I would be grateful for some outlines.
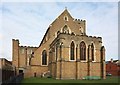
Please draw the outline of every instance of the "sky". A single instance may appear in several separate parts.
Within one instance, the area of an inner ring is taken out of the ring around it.
[[[15,2],[14,0],[10,2],[5,1],[7,0],[2,0],[2,3],[0,3],[0,58],[5,58],[9,60],[12,60],[12,39],[19,39],[20,43],[20,45],[27,46],[39,46],[40,43],[46,31],[49,26],[65,9],[66,6],[68,10],[73,18],[80,19],[85,19],[86,21],[86,27],[87,35],[92,36],[98,36],[102,37],[103,45],[105,46],[106,52],[106,60],[110,60],[111,58],[116,59],[118,59],[118,2],[114,0],[110,0],[109,2],[106,2],[102,0],[104,2],[97,2],[99,1],[93,2],[95,1],[87,2],[80,2],[77,0],[77,2],[74,1],[76,0],[69,2],[59,2],[61,1],[56,2],[53,0],[51,1],[53,2],[45,2],[42,0],[42,2],[39,2],[30,0],[29,2],[27,1],[25,2],[21,0],[21,2]]]

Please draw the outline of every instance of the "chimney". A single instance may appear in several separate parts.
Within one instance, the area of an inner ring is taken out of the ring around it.
[[[111,57],[111,63],[113,63],[113,59]]]

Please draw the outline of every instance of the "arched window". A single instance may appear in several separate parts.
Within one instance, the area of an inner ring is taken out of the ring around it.
[[[65,26],[64,26],[62,31],[64,32],[62,33],[69,33],[69,30],[66,24]]]
[[[101,53],[101,61],[103,61],[105,56],[105,48],[106,47],[102,46],[100,51]]]
[[[80,60],[86,60],[86,46],[84,42],[82,41],[80,44]]]
[[[92,42],[91,49],[91,53],[92,61],[94,61],[94,46]]]
[[[68,16],[64,16],[64,20],[67,21],[68,21]]]
[[[88,47],[88,62],[90,58],[90,44]]]
[[[72,41],[70,49],[70,60],[74,60],[75,59],[74,56],[74,49],[75,51],[74,47],[75,49],[74,42]]]
[[[42,65],[47,65],[47,53],[45,49],[42,53]]]

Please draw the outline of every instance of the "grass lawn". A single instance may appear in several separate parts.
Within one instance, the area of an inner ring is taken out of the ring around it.
[[[120,82],[120,78],[116,77],[108,77],[104,80],[58,80],[51,78],[44,78],[34,77],[32,78],[25,78],[21,83],[118,83],[118,79]],[[23,84],[21,84],[21,85],[22,85]]]

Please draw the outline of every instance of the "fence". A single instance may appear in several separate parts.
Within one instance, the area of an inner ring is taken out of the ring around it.
[[[12,85],[10,84],[14,85],[12,84],[16,85],[20,84],[20,83],[24,77],[24,74],[22,73],[18,74],[20,75],[9,77],[11,78],[7,80],[2,82],[2,85]]]
[[[14,71],[11,70],[1,69],[2,74],[1,78],[2,76],[2,82],[8,80],[13,76],[14,76]]]

